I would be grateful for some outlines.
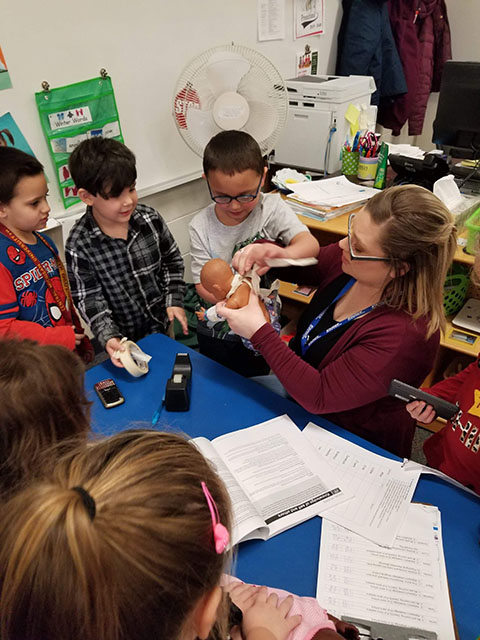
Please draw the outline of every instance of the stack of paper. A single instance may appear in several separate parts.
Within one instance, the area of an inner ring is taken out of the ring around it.
[[[436,507],[418,504],[410,504],[408,515],[400,530],[393,549],[382,549],[362,537],[323,519],[317,590],[317,600],[332,614],[340,618],[355,619],[436,633],[438,640],[455,640],[455,636],[443,550],[440,512]],[[397,631],[396,637],[418,637],[419,634],[402,635]]]
[[[287,200],[295,210],[303,215],[309,215],[317,218],[328,219],[358,208],[379,191],[373,188],[355,184],[351,182],[344,176],[291,185],[293,192],[287,196]]]
[[[330,468],[330,472],[337,480],[345,491],[349,491],[354,497],[344,503],[330,507],[322,516],[382,546],[391,547],[407,515],[420,474],[419,468],[406,471],[403,463],[380,456],[340,437],[310,422],[302,432],[314,447],[321,460],[320,469]]]

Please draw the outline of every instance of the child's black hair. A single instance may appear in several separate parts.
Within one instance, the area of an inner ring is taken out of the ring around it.
[[[113,139],[100,137],[94,137],[83,142],[74,150],[69,159],[69,168],[76,187],[84,189],[94,196],[98,194],[103,198],[118,197],[124,189],[132,186],[135,182],[137,177],[135,156],[131,150],[123,144]]]
[[[211,139],[204,150],[203,161],[203,167],[204,173],[207,178],[210,171],[218,170],[228,175],[232,175],[238,173],[248,170],[254,170],[259,176],[263,175],[265,164],[259,145],[253,137],[246,132],[235,130],[221,131]]]
[[[29,177],[38,175],[43,173],[43,165],[34,157],[16,148],[3,146],[0,146],[0,203],[4,204],[8,204],[15,194],[15,189],[19,181],[24,177]]]

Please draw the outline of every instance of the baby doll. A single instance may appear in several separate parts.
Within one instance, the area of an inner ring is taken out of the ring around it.
[[[234,275],[230,267],[226,261],[218,258],[214,258],[206,262],[201,271],[200,277],[202,286],[209,292],[219,301],[227,299],[225,307],[236,309],[242,308],[248,304],[251,289],[255,286],[254,283],[255,278],[259,280],[258,276],[253,271],[243,276],[238,274]],[[196,312],[198,318],[201,319],[205,318],[211,321],[216,322],[222,319],[216,313],[214,306],[207,310],[203,309]],[[270,318],[264,303],[260,302],[266,322],[270,322]]]

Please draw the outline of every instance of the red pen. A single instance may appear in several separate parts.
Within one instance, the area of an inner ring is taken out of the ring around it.
[[[420,12],[420,7],[418,7],[415,11],[413,22],[413,24],[415,24],[417,20],[418,16]]]

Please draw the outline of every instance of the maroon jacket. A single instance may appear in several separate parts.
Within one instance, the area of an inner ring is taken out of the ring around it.
[[[446,9],[445,0],[388,0],[389,13],[391,25],[398,51],[401,59],[409,92],[391,102],[385,102],[381,104],[378,115],[378,123],[393,131],[393,135],[399,135],[400,131],[407,120],[409,124],[408,135],[421,135],[429,94],[439,90],[442,71],[446,61],[452,58],[450,33]]]
[[[432,367],[439,341],[438,332],[426,341],[427,320],[423,318],[414,323],[406,312],[393,310],[384,305],[353,322],[316,369],[291,350],[268,324],[263,325],[252,337],[251,342],[266,360],[289,394],[309,412],[323,415],[333,422],[402,457],[410,456],[415,427],[415,423],[406,411],[404,403],[387,395],[389,384],[394,377],[417,387],[421,384]],[[341,251],[337,243],[321,249],[317,266],[309,271],[308,284],[318,284],[320,292],[341,273]],[[316,295],[319,311],[329,302]]]

